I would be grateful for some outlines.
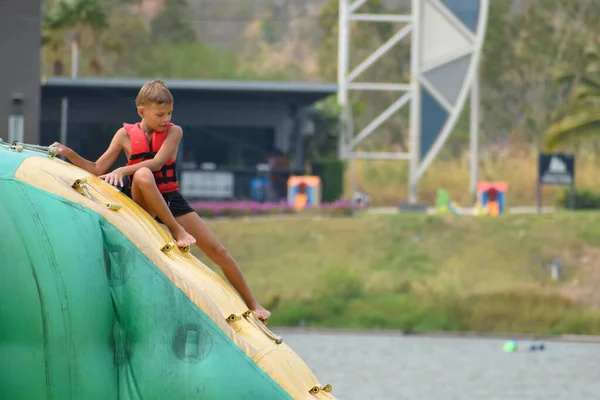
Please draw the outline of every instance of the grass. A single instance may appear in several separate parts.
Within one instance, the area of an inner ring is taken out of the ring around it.
[[[564,289],[578,279],[584,286],[591,269],[582,267],[594,261],[593,252],[600,248],[600,212],[567,213],[538,215],[508,215],[496,218],[411,215],[365,215],[354,218],[320,219],[316,218],[224,220],[209,221],[210,226],[240,264],[254,292],[263,304],[273,310],[272,325],[299,325],[353,328],[389,328],[419,331],[446,330],[544,334],[573,333],[600,334],[600,312],[566,297]],[[551,281],[538,260],[554,257],[563,259],[565,280],[559,283]]]
[[[489,156],[481,159],[479,166],[479,180],[507,181],[509,185],[508,203],[520,206],[533,205],[537,204],[537,152],[512,150],[505,155]],[[374,206],[395,206],[401,201],[406,201],[408,194],[408,161],[354,160],[357,186],[370,194]],[[419,200],[433,205],[438,188],[443,188],[449,191],[452,200],[464,206],[473,206],[474,200],[469,193],[470,171],[468,156],[453,159],[439,159],[433,162],[419,183]],[[600,176],[597,172],[600,166],[600,159],[592,153],[587,155],[578,155],[576,162],[576,184],[578,188],[586,188],[596,191],[600,184]],[[563,188],[546,186],[543,190],[543,205],[554,205],[557,194]],[[349,169],[347,169],[345,186],[348,199],[351,190]]]

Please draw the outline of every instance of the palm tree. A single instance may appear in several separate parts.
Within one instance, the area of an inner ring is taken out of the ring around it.
[[[552,150],[575,139],[597,135],[600,131],[600,56],[596,46],[592,44],[586,47],[586,64],[582,73],[564,72],[558,75],[558,82],[574,85],[574,89],[565,104],[556,110],[552,119],[552,123],[546,132],[544,144],[548,150]]]
[[[59,53],[61,46],[62,48],[63,41],[56,35],[44,25],[42,28],[42,47],[48,48],[51,52],[53,60],[52,65],[52,75],[63,75],[63,64],[60,59]]]
[[[56,40],[53,41],[49,39],[50,35],[65,34],[65,40],[71,44],[71,77],[76,78],[79,73],[79,53],[82,37],[85,32],[89,32],[95,36],[102,31],[109,27],[109,20],[103,0],[59,0],[50,13],[45,16],[44,23],[45,39],[50,43],[56,45]]]

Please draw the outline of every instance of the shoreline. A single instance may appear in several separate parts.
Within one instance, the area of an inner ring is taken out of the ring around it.
[[[493,333],[465,332],[439,331],[441,332],[414,332],[398,330],[374,329],[325,328],[313,327],[315,328],[299,327],[282,327],[270,327],[271,330],[278,334],[285,335],[286,333],[297,334],[325,334],[348,335],[390,336],[437,338],[470,339],[507,339],[558,342],[581,343],[600,343],[600,335],[583,335],[573,334],[551,335],[519,334]]]

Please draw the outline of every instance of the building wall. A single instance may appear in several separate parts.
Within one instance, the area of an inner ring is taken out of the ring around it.
[[[24,142],[37,144],[39,140],[40,112],[40,50],[41,46],[40,5],[40,0],[0,0],[0,54],[4,55],[0,66],[0,137],[8,141],[8,120],[12,105],[11,97],[17,94],[23,95],[24,131]]]
[[[60,134],[61,108],[62,96],[66,95],[68,99],[68,115],[67,145],[71,146],[77,151],[84,141],[88,142],[93,141],[103,148],[86,155],[93,158],[100,155],[102,150],[106,149],[111,138],[124,122],[135,122],[139,121],[135,105],[135,93],[107,91],[90,91],[86,93],[70,93],[66,92],[56,93],[48,91],[42,97],[42,142],[46,145],[59,140]],[[186,139],[202,128],[234,127],[247,128],[272,128],[275,133],[274,146],[285,153],[289,150],[294,127],[291,121],[290,106],[284,102],[264,101],[238,101],[212,100],[191,95],[179,95],[174,92],[175,102],[173,122],[184,127],[184,145]]]
[[[218,102],[203,100],[197,101],[189,100],[185,102],[177,101],[174,108],[173,121],[182,125],[227,126],[276,126],[288,117],[288,107],[284,103],[226,101]],[[133,98],[112,96],[112,97],[73,96],[69,97],[68,116],[69,123],[103,123],[108,121],[116,123],[128,122],[135,122],[139,119]],[[61,98],[44,98],[42,105],[42,112],[44,121],[60,122],[61,114]]]

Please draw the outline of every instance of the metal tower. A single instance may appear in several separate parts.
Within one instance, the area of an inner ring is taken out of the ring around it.
[[[470,93],[471,97],[471,191],[474,192],[477,178],[478,152],[478,87],[477,78],[478,64],[487,23],[489,0],[412,0],[411,15],[393,14],[366,14],[357,12],[369,0],[339,0],[338,101],[344,111],[344,130],[340,136],[339,153],[341,159],[385,159],[408,160],[410,164],[409,189],[409,203],[417,202],[417,185],[420,178],[435,158],[451,133]],[[388,152],[356,152],[356,146],[375,131],[410,101],[410,144],[408,153]],[[369,83],[355,82],[356,78],[402,40],[411,33],[411,82]],[[401,22],[407,24],[351,71],[349,65],[351,46],[350,21],[380,23]],[[353,125],[352,110],[348,100],[350,91],[360,90],[394,91],[398,93],[398,99],[365,127],[362,131],[355,134]]]

